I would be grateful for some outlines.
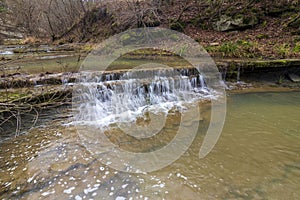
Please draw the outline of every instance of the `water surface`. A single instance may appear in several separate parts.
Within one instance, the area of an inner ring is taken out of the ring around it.
[[[298,199],[300,195],[300,125],[299,121],[300,111],[300,92],[263,92],[261,93],[237,94],[229,94],[228,99],[227,116],[224,129],[218,143],[210,154],[202,160],[198,158],[199,149],[205,135],[210,116],[209,108],[201,104],[201,118],[195,119],[200,121],[200,126],[195,140],[187,152],[178,160],[169,166],[158,171],[146,174],[130,174],[119,172],[109,168],[98,161],[85,148],[81,143],[75,127],[62,125],[67,122],[62,119],[54,120],[46,125],[32,130],[27,134],[6,141],[0,145],[0,199],[22,198],[41,199]],[[117,129],[108,130],[106,135],[110,137],[111,141],[130,151],[149,151],[159,148],[169,142],[176,133],[180,119],[180,112],[169,113],[164,130],[155,138],[145,141],[134,140],[121,134]]]

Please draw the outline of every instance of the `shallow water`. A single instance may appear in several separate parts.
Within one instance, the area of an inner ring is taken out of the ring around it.
[[[209,108],[201,103],[201,117],[190,121],[201,120],[197,135],[192,145],[182,157],[169,166],[157,171],[145,174],[129,174],[111,169],[104,165],[93,157],[82,144],[74,126],[61,125],[66,121],[55,120],[45,126],[31,130],[29,134],[8,140],[0,145],[0,199],[18,198],[45,199],[298,199],[300,195],[300,125],[299,121],[300,111],[300,92],[266,92],[264,93],[230,94],[228,98],[226,122],[221,136],[217,144],[211,153],[203,159],[198,158],[199,149],[203,140],[210,116]],[[151,151],[162,147],[174,137],[180,121],[180,112],[174,112],[169,115],[162,133],[146,140],[135,140],[123,134],[117,129],[108,130],[105,135],[121,148],[131,151]]]

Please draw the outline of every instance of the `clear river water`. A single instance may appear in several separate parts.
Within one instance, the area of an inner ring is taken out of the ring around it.
[[[194,141],[188,150],[176,161],[164,168],[154,172],[137,174],[121,172],[110,168],[95,159],[82,143],[74,125],[68,124],[66,118],[60,117],[33,129],[27,134],[3,141],[0,145],[0,199],[119,199],[253,199],[300,199],[300,125],[299,121],[300,113],[300,92],[253,92],[240,94],[227,94],[227,115],[222,134],[214,148],[206,158],[199,159],[198,155],[210,118],[210,112],[209,105],[201,104],[201,118],[195,118],[191,122],[201,121]],[[106,134],[112,142],[129,151],[156,149],[164,145],[172,139],[178,128],[179,111],[168,115],[165,126],[164,132],[153,139],[142,141],[133,140],[121,134],[119,130],[113,128],[106,130]],[[69,113],[69,108],[61,108],[59,116]]]

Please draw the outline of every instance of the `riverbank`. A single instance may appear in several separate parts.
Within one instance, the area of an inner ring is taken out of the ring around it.
[[[78,71],[80,71],[81,66],[87,56],[95,46],[91,44],[71,44],[67,45],[51,46],[46,45],[33,47],[29,46],[10,46],[2,47],[1,51],[6,52],[11,52],[13,53],[1,54],[2,58],[0,62],[1,71],[0,72],[0,89],[6,90],[16,88],[59,85],[74,83],[78,77]],[[296,88],[300,86],[300,58],[286,59],[268,59],[232,58],[212,57],[221,75],[223,80],[229,83],[228,89],[237,89],[247,87],[250,85],[258,85],[256,87],[264,86],[279,87]],[[108,76],[115,77],[116,79],[131,69],[147,63],[155,63],[165,65],[180,70],[194,71],[194,67],[180,56],[158,50],[144,49],[146,50],[140,50],[123,55],[109,65],[103,75]]]
[[[42,53],[30,54],[14,55],[15,57],[6,56],[0,63],[1,70],[0,73],[0,89],[13,88],[28,87],[40,85],[54,85],[59,84],[72,83],[76,80],[77,74],[88,52],[80,49],[64,52],[50,51]],[[295,87],[299,86],[300,78],[300,58],[288,59],[269,59],[265,60],[255,59],[239,59],[212,57],[224,81],[232,82],[261,83],[267,85],[290,87]],[[105,75],[114,74],[118,77],[131,69],[146,63],[154,63],[161,64],[178,69],[186,69],[191,70],[193,67],[187,62],[179,56],[163,52],[142,51],[124,55],[117,59],[108,67],[104,73]]]

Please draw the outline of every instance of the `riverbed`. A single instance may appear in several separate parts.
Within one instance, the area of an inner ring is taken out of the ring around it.
[[[200,106],[201,114],[200,123],[196,137],[192,145],[178,160],[166,167],[155,172],[136,174],[121,172],[110,168],[97,160],[85,147],[79,137],[75,126],[68,124],[72,119],[58,118],[33,129],[26,134],[7,140],[0,145],[0,183],[1,187],[0,195],[1,199],[127,199],[297,199],[300,195],[299,191],[300,179],[300,126],[299,122],[300,110],[300,92],[250,92],[252,93],[237,94],[229,93],[227,99],[227,116],[222,134],[216,145],[210,154],[201,160],[198,156],[199,150],[209,123],[210,115],[209,109]],[[181,115],[177,113],[169,116],[172,120],[166,120],[166,132],[149,145],[155,144],[154,148],[158,148],[172,138],[178,128],[178,121]],[[131,151],[145,148],[145,143],[133,143]],[[116,143],[121,142],[124,137],[110,139]],[[111,134],[118,135],[115,130],[108,130],[107,135]],[[60,113],[69,113],[68,108],[63,108]],[[124,146],[130,148],[129,142]]]

